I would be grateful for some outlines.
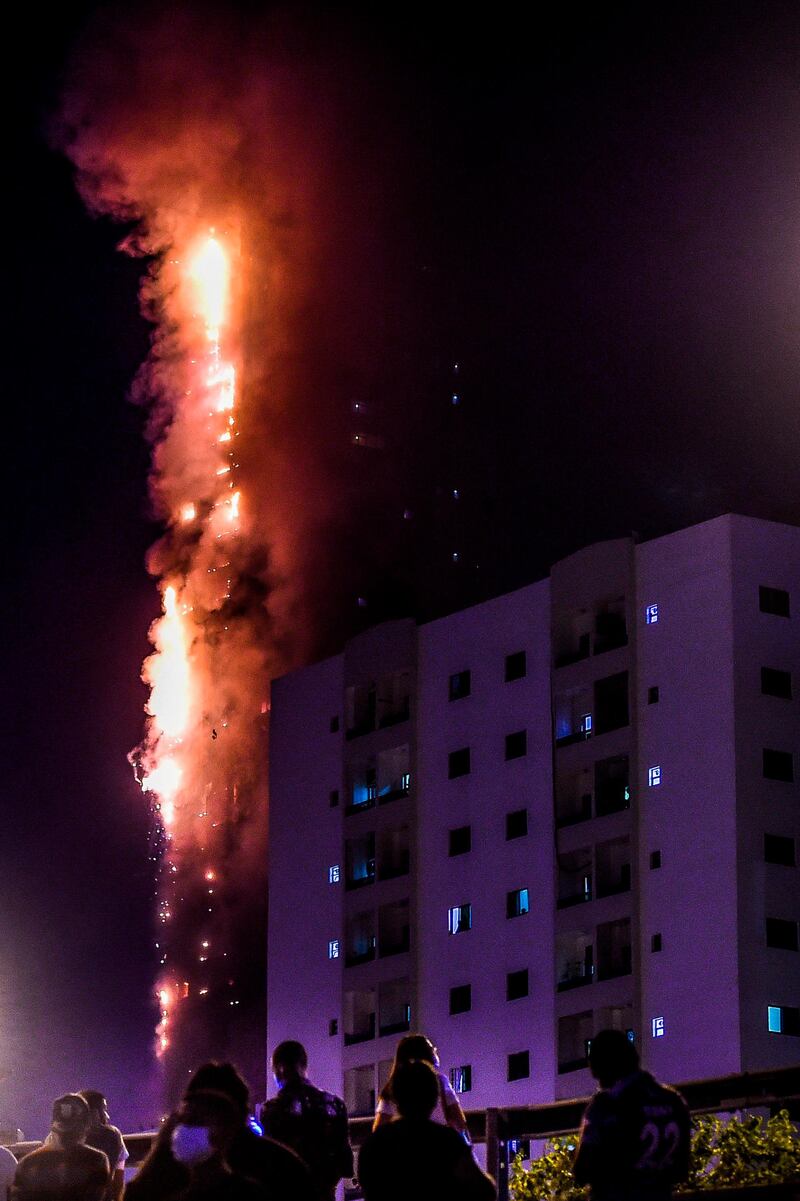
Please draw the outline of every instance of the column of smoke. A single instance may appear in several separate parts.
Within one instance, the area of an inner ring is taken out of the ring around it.
[[[179,1092],[187,1071],[203,1057],[232,1055],[263,1088],[263,947],[266,845],[264,712],[269,679],[312,654],[325,625],[324,610],[343,589],[333,533],[346,517],[329,442],[347,440],[321,394],[335,371],[326,342],[335,335],[335,317],[324,337],[316,327],[324,305],[333,302],[339,260],[322,252],[323,242],[345,237],[347,224],[336,204],[337,123],[343,110],[332,74],[319,58],[298,69],[297,56],[275,32],[232,29],[220,19],[175,7],[138,15],[136,24],[108,16],[89,31],[71,69],[56,136],[75,164],[80,192],[91,210],[128,223],[121,249],[149,260],[142,290],[143,312],[155,324],[151,353],[134,387],[135,398],[150,405],[151,497],[166,532],[150,553],[148,567],[159,582],[165,613],[150,633],[156,649],[142,676],[152,688],[147,731],[134,761],[160,820],[153,854],[158,863],[159,1051],[164,1053],[169,1100]],[[200,310],[193,262],[212,231],[230,266],[230,286],[219,354],[237,369],[236,441],[229,461],[238,495],[235,529],[220,533],[220,506],[232,503],[220,491],[220,450],[208,324]]]

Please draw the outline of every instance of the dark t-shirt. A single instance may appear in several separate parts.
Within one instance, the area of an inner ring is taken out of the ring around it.
[[[21,1160],[15,1174],[11,1195],[23,1201],[29,1197],[35,1197],[37,1201],[85,1201],[90,1198],[102,1198],[110,1180],[110,1171],[107,1156],[98,1150],[80,1144],[66,1149],[43,1147],[32,1152]]]
[[[318,1198],[329,1197],[339,1180],[353,1173],[353,1157],[349,1141],[347,1112],[343,1101],[334,1095],[319,1089],[306,1080],[299,1078],[287,1082],[276,1097],[261,1106],[259,1116],[265,1135],[294,1150],[309,1168],[315,1192]]]
[[[690,1143],[690,1120],[687,1106],[678,1092],[660,1084],[646,1071],[637,1071],[609,1088],[598,1092],[589,1104],[584,1115],[575,1163],[575,1174],[578,1184],[591,1184],[593,1201],[667,1201],[675,1184],[688,1175]]]
[[[120,1161],[125,1155],[125,1147],[121,1132],[114,1126],[107,1124],[105,1125],[91,1126],[86,1137],[86,1145],[101,1151],[107,1156],[112,1173],[120,1167]]]
[[[379,1128],[367,1137],[359,1155],[358,1175],[366,1201],[445,1201],[495,1201],[496,1191],[493,1182],[477,1165],[469,1147],[455,1130],[429,1120],[415,1120],[400,1118]]]
[[[306,1166],[294,1151],[270,1138],[260,1136],[248,1128],[244,1128],[229,1148],[227,1159],[232,1169],[264,1186],[273,1201],[313,1201],[313,1191],[310,1175]]]

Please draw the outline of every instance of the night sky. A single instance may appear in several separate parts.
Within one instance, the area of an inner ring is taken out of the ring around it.
[[[316,653],[328,652],[365,623],[402,612],[426,618],[535,579],[557,558],[601,538],[637,533],[646,538],[730,511],[800,523],[800,15],[796,3],[613,4],[609,9],[484,7],[479,18],[445,6],[275,10],[290,64],[325,55],[342,78],[349,123],[334,134],[336,236],[309,340],[308,385],[318,393],[315,454],[325,473],[303,484],[340,490],[335,529],[320,549],[319,576],[337,581],[313,639]],[[0,1127],[18,1123],[30,1137],[45,1133],[52,1098],[71,1087],[105,1088],[117,1123],[132,1130],[159,1113],[151,1055],[152,891],[147,812],[125,757],[140,738],[144,690],[137,678],[158,600],[143,557],[158,532],[148,508],[144,413],[126,399],[150,333],[138,310],[137,285],[144,265],[114,250],[125,230],[85,214],[67,160],[49,148],[46,130],[75,44],[94,10],[71,4],[43,23],[39,11],[25,12],[14,56],[22,69],[11,139],[11,217],[5,229],[12,313],[6,353],[7,422],[3,688],[4,834],[0,848]],[[267,10],[238,5],[238,37]],[[335,303],[334,275],[342,296],[354,296],[350,322]],[[352,447],[354,431],[366,431],[383,449]]]

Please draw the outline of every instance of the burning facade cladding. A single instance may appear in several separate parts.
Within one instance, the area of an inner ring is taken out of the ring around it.
[[[234,1057],[257,1086],[263,1073],[263,954],[241,948],[243,870],[249,885],[246,907],[252,921],[263,896],[255,848],[263,839],[266,807],[261,794],[259,713],[266,707],[258,694],[264,671],[256,650],[262,598],[247,574],[246,502],[238,480],[237,306],[231,245],[212,231],[189,242],[185,254],[167,263],[174,285],[168,300],[186,379],[169,424],[155,445],[155,467],[177,459],[184,471],[170,474],[170,515],[168,532],[152,553],[150,567],[158,576],[164,611],[149,633],[155,651],[144,663],[143,678],[150,688],[145,739],[131,757],[141,787],[150,799],[155,820],[154,859],[158,866],[158,958],[156,1051],[164,1066],[167,1097],[176,1095],[191,1068],[209,1055]]]

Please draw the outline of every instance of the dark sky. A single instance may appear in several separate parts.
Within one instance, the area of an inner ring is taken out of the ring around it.
[[[368,340],[376,349],[371,373],[342,385],[336,404],[368,403],[367,427],[386,449],[352,452],[353,588],[344,587],[318,636],[330,648],[360,624],[403,609],[424,617],[521,584],[586,542],[636,531],[648,537],[733,509],[777,520],[800,522],[800,202],[800,17],[795,3],[615,4],[586,17],[578,7],[492,8],[467,17],[463,7],[344,8],[324,20],[369,84],[372,129],[385,125],[386,164],[374,187],[372,212],[383,272]],[[23,68],[12,130],[12,217],[4,232],[12,316],[6,351],[6,531],[3,680],[4,834],[0,863],[0,1125],[19,1123],[30,1136],[44,1133],[52,1097],[71,1087],[105,1087],[118,1122],[132,1129],[155,1113],[151,1062],[152,899],[147,814],[125,758],[140,736],[144,694],[137,677],[157,599],[142,562],[156,529],[148,519],[143,413],[125,399],[149,340],[135,297],[142,264],[114,252],[121,231],[87,216],[74,190],[69,164],[47,147],[44,129],[70,49],[93,10],[71,4],[43,23],[35,9],[25,16],[14,55]],[[461,404],[450,405],[455,360]],[[318,18],[307,7],[296,18],[304,29]],[[371,487],[380,498],[369,519]]]

